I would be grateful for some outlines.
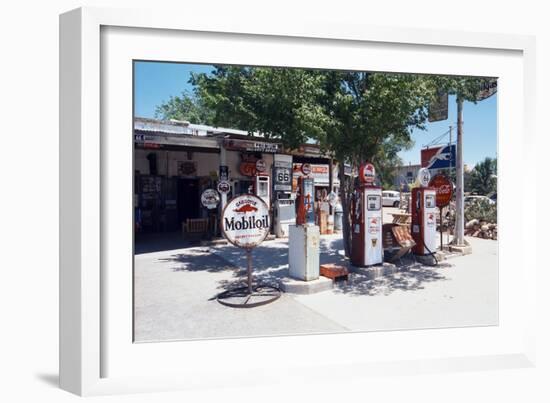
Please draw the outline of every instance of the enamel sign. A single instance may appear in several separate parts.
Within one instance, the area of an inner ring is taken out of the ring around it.
[[[270,223],[269,210],[265,202],[257,196],[249,194],[244,194],[232,198],[227,204],[222,212],[221,227],[224,237],[231,243],[238,247],[249,249],[255,247],[265,240],[270,230]]]
[[[207,189],[202,193],[201,198],[201,202],[204,207],[210,210],[211,209],[215,209],[218,205],[220,201],[220,196],[218,192],[214,189]]]
[[[376,177],[374,165],[370,163],[366,163],[362,164],[359,169],[359,177],[361,182],[370,184],[374,183]]]

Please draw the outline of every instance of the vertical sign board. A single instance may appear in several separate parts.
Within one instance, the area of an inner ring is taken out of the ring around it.
[[[219,180],[222,181],[228,181],[229,178],[228,173],[228,166],[222,165],[220,165],[219,168]]]
[[[428,121],[431,122],[443,121],[448,119],[448,92],[439,92],[435,100],[431,102],[429,106],[429,110]]]

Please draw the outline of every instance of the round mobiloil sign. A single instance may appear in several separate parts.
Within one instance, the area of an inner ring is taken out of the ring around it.
[[[253,248],[260,244],[268,235],[270,228],[270,220],[268,207],[264,201],[255,195],[247,194],[234,197],[230,200],[225,207],[222,213],[221,223],[221,229],[223,234],[227,240],[236,246],[243,248]]]
[[[366,162],[359,167],[359,178],[362,183],[366,183],[370,184],[374,183],[376,177],[375,172],[375,168],[373,164],[372,163]]]

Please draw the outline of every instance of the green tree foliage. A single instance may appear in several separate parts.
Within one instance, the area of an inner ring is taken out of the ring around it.
[[[496,191],[496,160],[488,157],[476,164],[471,173],[470,184],[470,190],[478,194],[488,195]]]
[[[313,70],[280,68],[263,68],[228,66],[218,66],[212,74],[200,74],[192,76],[191,82],[197,86],[198,93],[206,106],[214,111],[214,124],[218,126],[233,127],[253,132],[260,132],[266,137],[280,139],[286,147],[294,148],[310,139],[322,138],[329,121],[319,101],[323,91],[322,85],[323,77]]]
[[[267,137],[280,139],[287,148],[294,148],[303,143],[313,140],[342,164],[340,168],[341,197],[344,210],[344,232],[349,235],[348,209],[353,184],[344,175],[343,163],[347,162],[356,167],[365,160],[369,160],[377,166],[383,183],[392,183],[393,168],[399,161],[397,155],[400,150],[411,146],[411,131],[413,127],[422,128],[427,116],[426,106],[432,95],[431,82],[420,76],[400,74],[312,70],[304,69],[233,67],[220,66],[211,74],[193,75],[191,82],[197,86],[199,95],[206,106],[214,111],[214,123],[218,126],[237,127],[252,132],[261,132]],[[349,244],[346,239],[346,249],[349,254]]]
[[[477,200],[468,205],[465,210],[465,220],[468,221],[475,219],[492,223],[497,223],[497,208],[496,204],[492,204],[485,200]]]
[[[155,117],[165,120],[176,119],[174,120],[188,121],[197,124],[201,124],[212,125],[214,121],[214,111],[205,105],[201,98],[195,96],[185,92],[184,92],[179,96],[170,97],[170,99],[157,107],[155,113]]]

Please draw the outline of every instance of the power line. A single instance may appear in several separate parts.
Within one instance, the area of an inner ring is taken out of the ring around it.
[[[452,126],[451,128],[435,138],[430,142],[422,146],[427,148],[428,147],[437,144],[447,144],[450,142],[446,141],[441,141],[444,137],[448,135],[453,128],[455,128],[455,126]]]

